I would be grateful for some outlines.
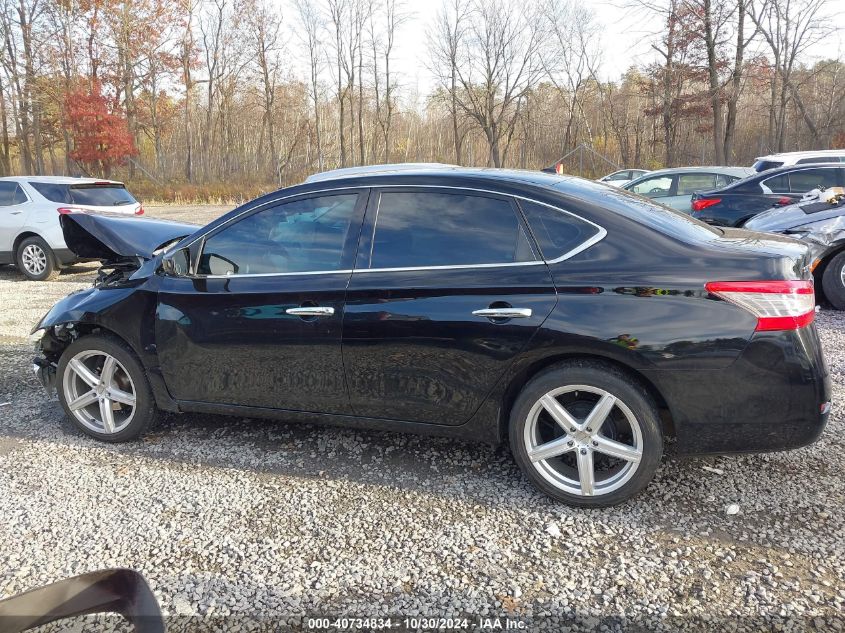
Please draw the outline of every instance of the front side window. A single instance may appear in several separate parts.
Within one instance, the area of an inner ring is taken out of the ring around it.
[[[206,239],[197,268],[197,274],[214,275],[273,274],[340,270],[344,247],[355,213],[358,194],[353,193],[299,199],[259,211],[224,228]]]
[[[597,226],[557,209],[533,202],[520,200],[520,204],[546,262],[562,257],[598,234],[600,230]]]
[[[831,169],[806,169],[790,173],[789,177],[790,187],[790,191],[794,193],[805,193],[814,189],[826,189],[830,187],[834,187],[838,185],[838,175],[839,169],[833,168]]]
[[[380,197],[373,239],[370,268],[405,268],[512,263],[533,261],[537,259],[515,208],[509,201],[503,199],[454,193],[420,192],[383,192]]]
[[[630,190],[635,193],[646,196],[650,198],[657,198],[666,197],[670,195],[672,184],[672,176],[656,176],[658,177],[648,178],[633,186]]]

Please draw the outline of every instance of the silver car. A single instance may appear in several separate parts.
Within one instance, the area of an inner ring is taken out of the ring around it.
[[[650,172],[622,186],[625,190],[645,196],[672,208],[690,214],[691,197],[694,192],[721,188],[745,177],[756,173],[752,167],[735,167],[713,166],[711,167],[691,167],[669,168]]]

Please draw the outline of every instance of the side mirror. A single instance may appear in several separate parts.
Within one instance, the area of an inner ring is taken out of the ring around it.
[[[162,268],[165,274],[169,276],[184,276],[190,273],[190,256],[189,249],[186,247],[168,254],[162,259]]]

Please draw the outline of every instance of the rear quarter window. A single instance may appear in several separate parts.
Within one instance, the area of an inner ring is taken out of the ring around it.
[[[520,200],[519,203],[524,213],[545,260],[549,261],[557,259],[566,255],[597,236],[602,231],[599,227],[559,209],[529,201]]]
[[[28,184],[41,195],[49,201],[59,203],[72,203],[70,195],[69,186],[66,184],[62,184],[39,182],[30,182]]]

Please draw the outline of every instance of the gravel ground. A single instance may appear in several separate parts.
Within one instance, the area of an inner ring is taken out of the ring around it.
[[[547,500],[523,479],[506,449],[438,439],[204,415],[166,416],[154,433],[138,443],[111,446],[88,439],[72,428],[55,400],[47,400],[30,371],[29,329],[56,299],[91,282],[93,266],[81,266],[48,283],[24,283],[12,268],[0,268],[0,573],[0,597],[98,568],[129,567],[144,573],[175,630],[270,630],[269,618],[290,618],[292,628],[308,625],[299,617],[321,614],[375,617],[414,615],[466,615],[472,629],[480,616],[511,616],[527,624],[528,630],[592,629],[617,630],[845,630],[845,529],[843,411],[838,405],[820,442],[801,450],[763,455],[665,460],[653,483],[640,498],[610,510],[574,510]],[[845,396],[845,313],[823,311],[817,319],[835,383],[834,403]],[[118,620],[76,621],[76,630],[121,629]],[[192,209],[179,215],[197,220],[217,216],[221,210]],[[152,215],[177,215],[165,209],[147,210]]]

